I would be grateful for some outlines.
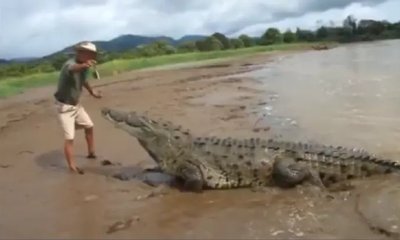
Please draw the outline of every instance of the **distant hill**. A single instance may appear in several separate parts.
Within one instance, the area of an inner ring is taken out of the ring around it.
[[[20,58],[15,58],[7,61],[17,63],[22,63],[31,61],[39,59],[38,57],[24,57]]]
[[[128,34],[126,35],[122,35],[109,41],[93,41],[96,45],[100,51],[111,52],[120,52],[135,48],[141,45],[145,44],[149,44],[153,42],[161,40],[165,41],[174,46],[176,46],[186,41],[195,41],[203,39],[207,37],[202,35],[187,35],[177,40],[167,36],[156,36],[152,37],[148,36],[134,35]],[[73,51],[72,45],[60,51],[51,54],[44,57],[45,58],[50,58],[61,53],[67,53]]]
[[[201,40],[207,37],[208,36],[200,35],[186,35],[182,37],[176,41],[178,45],[179,44],[187,41],[194,41]]]
[[[178,39],[174,39],[170,37],[166,36],[153,36],[155,37],[128,34],[120,36],[108,41],[103,41],[101,40],[97,41],[93,41],[96,45],[100,51],[107,52],[121,52],[129,50],[145,44],[149,44],[156,41],[163,40],[172,45],[176,46],[186,41],[195,41],[203,39],[207,37],[203,35],[186,35]],[[11,59],[0,59],[0,64],[4,64],[20,62],[28,62],[36,60],[45,59],[50,59],[56,56],[56,55],[73,52],[73,46],[69,46],[61,50],[45,56],[35,58],[31,57]]]
[[[25,63],[40,59],[41,58],[30,57],[27,57],[23,58],[17,58],[6,60],[8,59],[0,59],[0,64],[4,64],[19,63]]]

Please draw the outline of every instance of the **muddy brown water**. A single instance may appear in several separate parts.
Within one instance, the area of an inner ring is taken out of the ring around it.
[[[395,154],[395,157],[399,158],[398,144],[400,137],[400,109],[397,105],[400,101],[400,90],[399,79],[400,75],[399,60],[400,52],[399,41],[386,41],[384,42],[351,45],[320,52],[309,52],[285,57],[280,61],[269,64],[267,68],[251,73],[252,77],[263,81],[263,87],[278,94],[278,100],[265,112],[273,117],[280,116],[295,120],[299,127],[292,134],[302,135],[307,138],[328,143],[363,147],[375,152]]]
[[[150,179],[156,185],[171,180],[164,175],[140,175],[143,169],[151,167],[155,164],[130,136],[114,128],[99,115],[99,107],[106,106],[149,112],[152,116],[167,118],[193,130],[197,135],[212,136],[269,136],[361,148],[396,160],[400,158],[398,150],[400,111],[397,105],[400,99],[399,40],[349,45],[324,51],[311,51],[263,56],[193,68],[126,73],[121,77],[112,78],[119,84],[101,83],[105,98],[99,101],[84,97],[84,102],[96,125],[96,144],[100,160],[85,160],[85,147],[82,133],[77,134],[75,154],[79,165],[86,170],[85,176],[67,174],[62,152],[60,137],[50,98],[37,102],[44,95],[51,96],[53,89],[32,90],[38,94],[27,93],[23,102],[19,96],[1,103],[3,125],[0,135],[1,168],[0,175],[0,238],[76,238],[130,239],[134,238],[241,239],[265,238],[272,239],[389,239],[399,237],[400,199],[399,179],[394,176],[379,177],[354,182],[355,189],[345,192],[326,194],[310,186],[302,186],[289,190],[273,188],[258,193],[245,189],[207,191],[200,194],[182,192],[177,188],[169,187],[162,191],[143,182]],[[136,177],[126,181],[111,177],[116,173],[123,173]],[[101,160],[109,160],[116,165],[102,166]],[[252,131],[257,128],[265,130]]]

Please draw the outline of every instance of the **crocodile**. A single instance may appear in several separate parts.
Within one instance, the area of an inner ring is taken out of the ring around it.
[[[269,138],[244,138],[246,139],[195,136],[191,131],[164,119],[153,119],[144,114],[133,111],[125,111],[103,107],[101,113],[103,117],[113,123],[115,127],[123,130],[135,137],[143,148],[156,163],[161,171],[182,180],[184,189],[189,191],[200,192],[206,189],[224,189],[249,187],[253,188],[273,186],[288,188],[307,182],[317,185],[325,189],[333,185],[357,178],[362,178],[380,174],[400,173],[400,163],[380,158],[363,150],[338,146],[337,147],[303,142],[296,142],[286,141]]]

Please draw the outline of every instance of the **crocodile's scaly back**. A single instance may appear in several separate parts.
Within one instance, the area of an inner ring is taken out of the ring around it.
[[[328,185],[343,180],[350,180],[354,178],[360,178],[383,174],[396,173],[400,173],[400,163],[383,159],[364,150],[360,150],[342,147],[342,146],[337,147],[321,145],[300,143],[296,143],[268,140],[268,149],[270,149],[277,152],[277,156],[283,158],[291,158],[296,162],[305,165],[319,175],[324,184]]]
[[[193,142],[192,155],[200,165],[201,172],[206,186],[213,188],[229,188],[255,186],[268,185],[271,181],[271,175],[273,168],[273,157],[270,153],[266,152],[267,149],[260,147],[268,141],[259,139],[253,142],[254,139],[248,139],[244,140],[228,138],[223,139],[215,137],[209,138],[202,138],[198,137]]]
[[[395,162],[382,159],[365,151],[340,147],[280,141],[269,139],[252,138],[246,139],[224,138],[210,137],[212,138],[195,138],[192,151],[192,156],[195,156],[203,170],[202,170],[208,186],[214,188],[226,188],[267,185],[271,183],[271,174],[276,166],[276,160],[292,159],[294,163],[299,163],[304,165],[318,174],[324,184],[328,185],[339,181],[365,177],[380,174],[386,174],[395,172],[400,173],[400,163]]]
[[[336,147],[312,144],[279,141],[268,139],[252,138],[248,139],[220,138],[216,137],[206,138],[192,136],[189,130],[184,130],[178,125],[160,119],[156,121],[134,112],[125,112],[104,108],[102,112],[103,116],[112,122],[118,127],[126,131],[135,137],[143,147],[165,172],[183,179],[190,185],[200,188],[207,187],[216,189],[255,186],[265,186],[275,182],[290,186],[295,185],[312,176],[317,177],[326,185],[343,180],[366,177],[377,174],[400,173],[400,164],[395,162],[382,159],[365,151],[358,150],[341,147]]]

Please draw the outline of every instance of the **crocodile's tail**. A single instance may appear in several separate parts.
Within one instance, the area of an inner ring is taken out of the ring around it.
[[[269,140],[268,147],[276,150],[283,149],[285,152],[292,153],[297,162],[304,162],[319,173],[322,179],[328,182],[336,182],[340,180],[368,177],[374,175],[396,173],[400,174],[400,162],[383,159],[373,154],[368,153],[367,151],[340,147],[299,143],[281,142],[279,141]]]

